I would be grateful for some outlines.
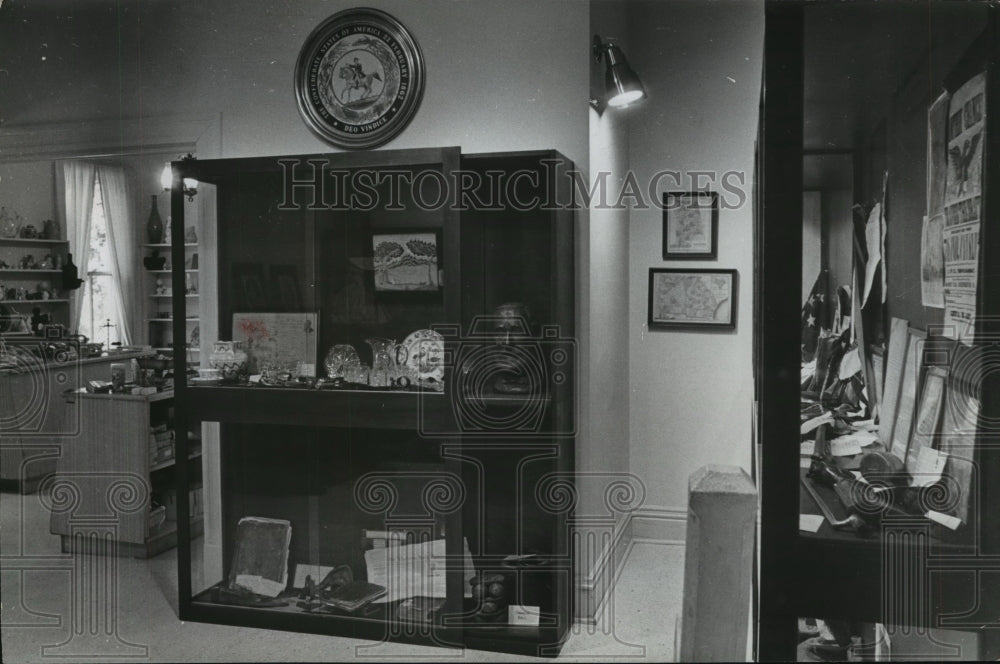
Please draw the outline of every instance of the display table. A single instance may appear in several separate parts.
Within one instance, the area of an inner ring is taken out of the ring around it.
[[[150,508],[154,495],[164,504],[172,493],[174,459],[172,453],[157,455],[157,440],[165,431],[170,437],[162,447],[172,448],[173,391],[165,391],[150,395],[70,393],[65,398],[77,407],[81,426],[79,435],[66,442],[52,487],[50,531],[61,536],[63,552],[81,549],[87,533],[97,522],[117,543],[117,553],[149,558],[176,545],[176,518],[150,519]],[[192,531],[200,535],[202,520],[198,514],[192,520]],[[189,458],[201,457],[201,445],[192,445]]]
[[[35,493],[41,480],[54,473],[63,443],[79,433],[81,417],[75,404],[66,402],[62,397],[64,392],[80,388],[91,380],[110,380],[110,363],[127,362],[148,353],[139,352],[121,353],[91,358],[62,361],[41,359],[20,345],[8,347],[11,360],[6,368],[0,368],[0,488],[28,493]]]

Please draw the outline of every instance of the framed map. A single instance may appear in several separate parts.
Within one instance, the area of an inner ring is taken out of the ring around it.
[[[736,325],[738,272],[733,269],[693,269],[649,268],[648,316],[648,329],[696,328],[705,329],[735,330]]]
[[[698,192],[667,192],[663,194],[663,259],[668,260],[687,259],[712,260],[717,259],[718,241],[718,221],[719,201],[717,192],[702,191]]]

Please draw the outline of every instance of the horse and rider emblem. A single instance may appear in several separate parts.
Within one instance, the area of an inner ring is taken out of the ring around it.
[[[364,103],[383,86],[384,81],[379,71],[366,72],[360,58],[355,56],[350,64],[339,66],[339,76],[344,82],[339,97],[341,102],[346,105],[354,104],[356,106]],[[355,95],[358,99],[352,99]]]
[[[416,111],[423,91],[423,62],[419,49],[405,28],[389,15],[375,9],[343,11],[329,18],[310,35],[300,54],[296,70],[296,94],[301,114],[311,129],[326,140],[343,147],[373,147],[389,140],[400,132]]]

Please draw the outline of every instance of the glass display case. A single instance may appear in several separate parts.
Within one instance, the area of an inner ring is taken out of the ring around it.
[[[981,112],[984,100],[995,100],[1000,86],[996,8],[935,6],[926,11],[864,3],[856,6],[768,4],[760,174],[763,185],[756,229],[755,375],[762,511],[758,658],[762,661],[874,659],[878,649],[901,658],[991,659],[997,657],[997,576],[986,560],[1000,552],[1000,529],[989,505],[996,504],[1000,466],[992,424],[1000,406],[995,358],[998,279],[989,257],[1000,251],[1000,236],[984,222],[1000,210],[1000,172],[976,146],[1000,132],[1000,115]],[[880,45],[920,41],[928,50],[907,60],[886,57],[886,69],[863,68],[849,58]],[[958,325],[959,311],[975,323]]]
[[[181,528],[179,563],[181,619],[537,654],[557,654],[571,621],[571,503],[563,499],[572,482],[574,435],[574,225],[567,160],[556,152],[463,155],[455,148],[174,162],[175,178],[195,178],[214,209],[202,220],[201,329],[211,331],[198,370],[176,378],[179,515],[192,469],[184,460],[184,432],[200,423],[205,453],[205,544]],[[174,265],[184,266],[183,197],[176,185],[172,193]],[[178,331],[188,316],[186,298],[175,298],[173,320]],[[184,270],[173,270],[174,289],[183,284]]]

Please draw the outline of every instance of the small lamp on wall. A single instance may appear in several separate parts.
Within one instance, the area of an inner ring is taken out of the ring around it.
[[[172,187],[174,178],[174,174],[170,162],[166,162],[160,176],[160,182],[164,191],[169,191]],[[193,202],[194,197],[197,193],[198,181],[191,178],[184,178],[182,184],[182,193],[187,196],[189,202]],[[190,153],[181,158],[184,160],[192,160],[196,158]]]
[[[599,35],[594,34],[592,51],[597,62],[605,61],[605,99],[590,101],[601,112],[604,105],[616,108],[623,108],[646,97],[645,89],[637,74],[629,65],[620,48],[615,44],[601,40]]]

